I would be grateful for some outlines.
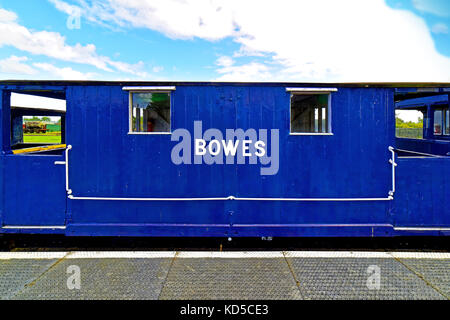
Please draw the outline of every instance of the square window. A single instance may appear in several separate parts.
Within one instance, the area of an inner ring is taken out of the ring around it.
[[[427,122],[427,112],[426,107],[421,106],[414,109],[402,109],[400,108],[395,110],[396,130],[396,137],[402,138],[419,139],[423,139],[425,126]]]
[[[130,97],[131,101],[130,106],[130,132],[147,133],[167,133],[171,132],[171,111],[170,92],[130,92]]]
[[[291,99],[290,122],[290,133],[330,133],[330,123],[329,118],[330,110],[329,106],[330,96],[329,94],[292,94]]]
[[[447,110],[445,112],[445,129],[444,134],[446,135],[450,135],[450,115],[449,108],[447,108]]]
[[[438,109],[434,110],[434,135],[441,135],[443,134],[442,130],[443,110],[441,109]]]
[[[24,91],[20,92],[11,92],[10,97],[10,126],[11,130],[10,147],[14,154],[40,155],[41,154],[60,154],[60,150],[65,148],[65,121],[66,105],[65,94],[58,92],[50,92],[56,97],[44,97],[33,91]]]

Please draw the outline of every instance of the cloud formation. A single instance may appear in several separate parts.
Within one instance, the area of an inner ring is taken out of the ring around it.
[[[263,81],[267,79],[281,81],[450,81],[450,58],[436,52],[430,31],[423,20],[409,11],[394,9],[387,6],[383,0],[372,0],[368,1],[352,0],[335,1],[331,0],[301,1],[281,0],[277,1],[263,0],[256,1],[222,0],[199,1],[195,0],[109,0],[76,0],[70,4],[62,0],[49,0],[60,10],[69,13],[75,3],[85,19],[104,25],[133,28],[146,28],[157,31],[173,39],[188,39],[197,38],[213,41],[230,38],[241,46],[232,56],[236,59],[247,57],[246,62],[233,61],[232,65],[217,64],[218,79]],[[421,0],[415,0],[415,7],[428,11],[437,9]],[[91,54],[92,61],[102,67],[101,63]],[[77,49],[91,52],[89,47],[81,47]],[[106,61],[101,60],[107,67],[112,65]]]
[[[436,34],[447,34],[448,32],[448,28],[446,24],[442,23],[437,23],[432,26],[431,31]]]
[[[17,75],[32,75],[37,73],[37,71],[26,63],[29,59],[25,56],[20,57],[13,55],[5,59],[0,60],[0,72],[8,74]]]
[[[51,64],[47,63],[33,63],[33,66],[43,71],[44,71],[52,77],[52,79],[73,80],[89,80],[95,77],[95,73],[83,73],[75,70],[69,67],[58,68]]]
[[[450,2],[446,0],[412,0],[412,3],[415,8],[420,11],[443,17],[449,17],[450,15]]]
[[[0,47],[7,46],[12,46],[22,51],[37,55],[42,55],[63,61],[76,63],[90,65],[107,72],[119,71],[142,77],[147,75],[143,70],[143,63],[133,64],[113,60],[108,57],[97,54],[95,45],[91,44],[83,45],[79,43],[72,45],[67,44],[66,38],[57,32],[37,31],[30,30],[17,22],[17,15],[13,12],[0,8]]]

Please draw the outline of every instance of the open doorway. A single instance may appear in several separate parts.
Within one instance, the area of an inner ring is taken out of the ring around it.
[[[10,98],[11,122],[11,149],[14,154],[21,154],[25,153],[30,154],[43,153],[50,154],[61,153],[65,146],[65,129],[66,101],[59,94],[57,98],[38,95],[28,92],[12,92]]]
[[[397,90],[394,97],[395,103],[395,114],[396,126],[395,130],[396,138],[396,147],[399,152],[400,156],[410,157],[449,156],[450,139],[449,94],[438,89],[434,88],[423,88],[423,90]]]

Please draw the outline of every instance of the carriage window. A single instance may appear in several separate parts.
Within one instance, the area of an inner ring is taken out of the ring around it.
[[[450,110],[448,107],[446,111],[445,109],[444,118],[444,134],[446,135],[450,135]]]
[[[37,154],[59,154],[65,147],[65,121],[66,105],[65,94],[60,92],[53,93],[49,92],[45,93],[50,96],[54,95],[54,97],[43,97],[41,92],[36,93],[27,91],[17,93],[13,91],[10,95],[10,117],[11,121],[10,126],[11,131],[10,148],[14,154],[26,154],[30,155]]]
[[[166,92],[130,92],[130,132],[141,133],[169,133],[171,130],[171,112],[170,93]]]
[[[330,133],[329,112],[330,114],[329,101],[330,94],[292,94],[291,98],[290,123],[290,129],[291,133]]]
[[[426,122],[426,108],[422,107],[423,108],[411,109],[398,109],[395,111],[396,129],[396,137],[402,138],[419,139],[424,139],[424,125]]]
[[[434,134],[437,135],[442,135],[443,131],[442,123],[443,117],[443,110],[441,109],[438,109],[434,110]]]

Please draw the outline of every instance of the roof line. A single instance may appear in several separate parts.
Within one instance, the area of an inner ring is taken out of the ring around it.
[[[92,80],[0,80],[0,86],[15,85],[55,85],[59,86],[70,85],[97,85],[101,84],[108,85],[120,85],[124,86],[130,84],[138,84],[142,85],[146,84],[161,85],[227,85],[239,85],[284,86],[303,86],[307,85],[322,86],[345,86],[368,87],[450,87],[450,82],[245,82],[201,81],[114,81]]]

